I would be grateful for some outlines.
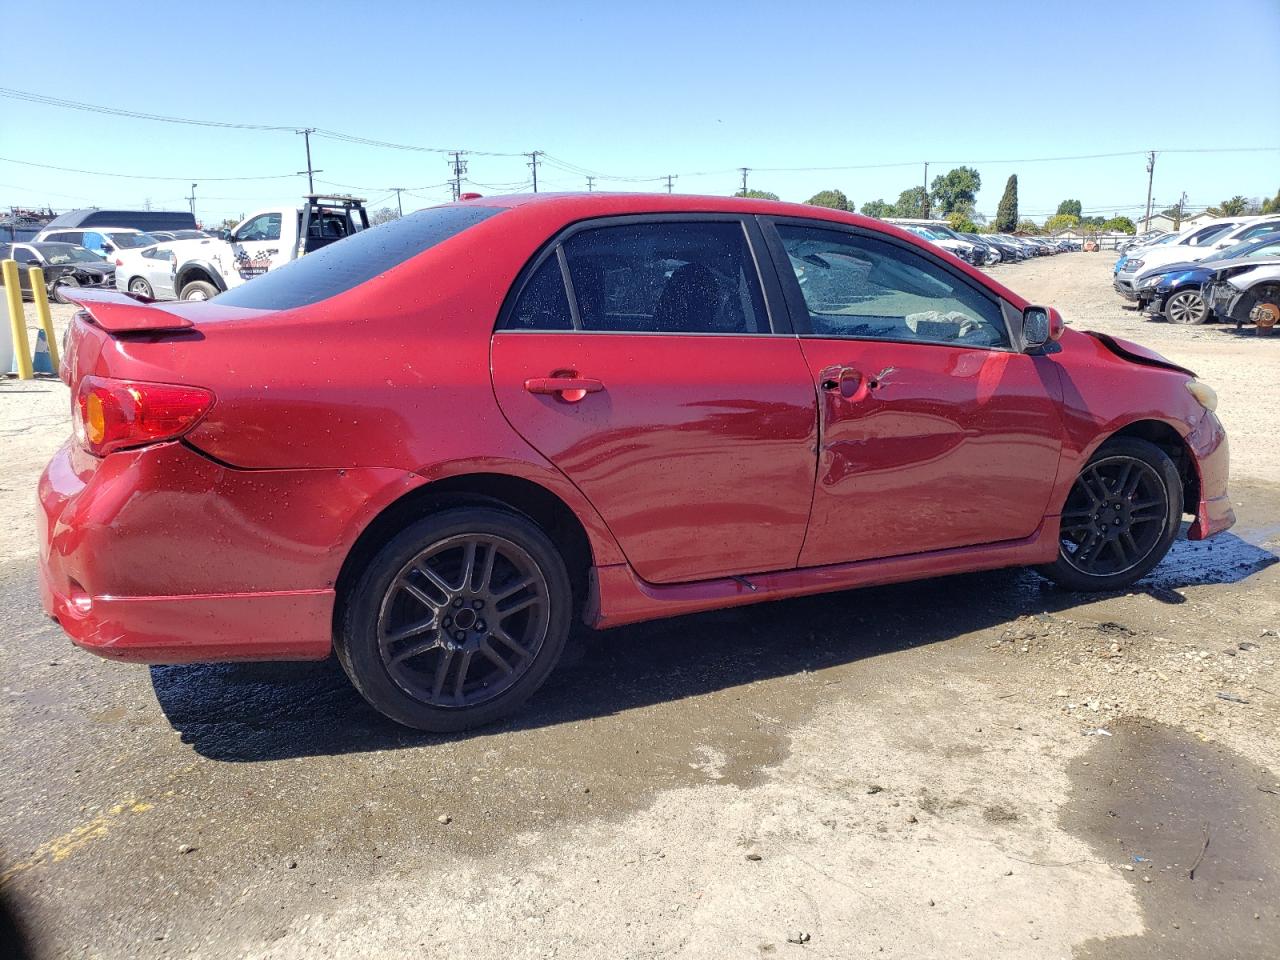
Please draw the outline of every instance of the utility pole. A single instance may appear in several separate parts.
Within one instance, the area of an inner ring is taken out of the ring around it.
[[[453,158],[451,162],[453,176],[453,180],[451,184],[453,200],[458,201],[461,194],[461,185],[463,174],[467,172],[467,162],[461,159],[463,155],[461,151],[455,151],[451,154]]]
[[[1177,204],[1177,211],[1175,219],[1175,232],[1181,230],[1181,222],[1185,205],[1187,198],[1187,193],[1183,191]]]
[[[588,175],[586,178],[587,182],[587,186],[588,192],[593,192],[593,184],[596,177]]]
[[[924,218],[928,219],[930,215],[930,207],[928,185],[928,171],[929,163],[924,161],[924,173],[923,190],[924,188],[923,200]]]
[[[678,177],[678,175],[666,175],[666,179],[667,191],[670,195],[673,191],[673,186],[672,182],[674,178]]]
[[[1153,179],[1156,155],[1155,150],[1148,153],[1147,171],[1149,176],[1148,185],[1148,193],[1144,229],[1149,231],[1152,209],[1152,199]]]
[[[747,182],[747,178],[750,168],[745,167],[740,168],[742,176],[742,180],[741,195],[745,197],[748,189]]]
[[[537,174],[538,166],[538,158],[542,152],[535,150],[528,154],[531,159],[528,165],[532,172],[532,189],[534,193],[538,192]]]
[[[195,215],[195,191],[198,184],[192,182],[191,187],[191,193],[188,198],[190,206],[190,211],[193,219]]]
[[[400,217],[403,217],[403,210],[401,200],[401,192],[407,188],[394,187],[389,189],[395,192],[397,201],[398,212]]]
[[[311,132],[315,132],[315,128],[306,128],[295,132],[304,136],[306,152],[306,164],[307,168],[305,172],[308,177],[308,194],[314,194],[314,185],[313,176],[314,172],[324,172],[322,171],[313,171],[309,140],[309,136]],[[305,171],[299,171],[300,174]]]

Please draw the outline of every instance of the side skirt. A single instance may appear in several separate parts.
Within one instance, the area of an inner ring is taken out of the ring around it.
[[[887,558],[674,585],[653,585],[638,578],[627,563],[593,568],[591,594],[584,611],[584,620],[590,628],[605,629],[643,621],[800,596],[991,569],[1050,563],[1057,557],[1059,517],[1046,517],[1035,533],[1025,539]]]

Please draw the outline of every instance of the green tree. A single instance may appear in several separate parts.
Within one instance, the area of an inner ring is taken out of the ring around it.
[[[1264,199],[1260,211],[1263,214],[1280,213],[1280,190],[1278,190],[1274,198]]]
[[[819,192],[808,199],[805,204],[852,212],[856,207],[841,190],[835,189],[827,189]]]
[[[1056,213],[1058,215],[1068,215],[1073,216],[1079,219],[1082,217],[1082,205],[1080,200],[1069,199],[1061,202],[1058,206]]]
[[[1231,198],[1223,201],[1215,207],[1211,207],[1207,210],[1211,215],[1216,217],[1227,216],[1238,216],[1245,213],[1248,203],[1245,197],[1240,195],[1236,195]]]
[[[1105,221],[1105,218],[1098,216],[1088,216],[1080,218],[1080,228],[1087,230],[1096,230],[1101,228]]]
[[[1016,227],[1016,232],[1037,235],[1042,232],[1041,227],[1030,220],[1021,220]]]
[[[1048,218],[1045,223],[1044,228],[1044,232],[1049,233],[1078,228],[1080,225],[1080,218],[1075,215],[1064,213],[1059,213]]]
[[[772,192],[750,189],[745,191],[740,189],[733,196],[740,198],[746,198],[772,200],[780,200],[779,196]]]
[[[893,215],[893,205],[886,202],[882,199],[876,199],[864,203],[861,208],[860,212],[864,215],[882,219]]]
[[[973,222],[966,213],[958,211],[950,214],[947,218],[950,228],[955,231],[961,233],[975,233],[979,230],[978,225]]]
[[[1136,227],[1134,223],[1130,218],[1123,216],[1117,216],[1103,222],[1100,226],[1100,229],[1105,232],[1119,232],[1131,235],[1136,234]]]
[[[974,168],[961,166],[935,178],[931,185],[931,198],[943,214],[948,215],[956,211],[964,204],[973,205],[981,185],[980,173]]]
[[[927,214],[927,205],[928,197],[923,187],[914,187],[902,192],[893,208],[893,215],[902,218],[924,218]]]
[[[997,208],[995,226],[999,232],[1011,232],[1018,226],[1018,212],[1017,175],[1013,174],[1009,177],[1003,194]]]

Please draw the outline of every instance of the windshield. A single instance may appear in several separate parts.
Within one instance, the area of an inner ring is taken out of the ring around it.
[[[148,233],[111,233],[107,235],[118,248],[125,249],[131,249],[154,245],[159,241]]]
[[[63,265],[69,263],[90,263],[100,265],[104,262],[101,257],[82,247],[67,245],[59,245],[55,247],[39,246],[39,251],[50,265]]]
[[[1264,237],[1257,238],[1227,247],[1203,259],[1200,263],[1210,263],[1246,257],[1250,258],[1280,256],[1280,237],[1275,234],[1269,234]]]

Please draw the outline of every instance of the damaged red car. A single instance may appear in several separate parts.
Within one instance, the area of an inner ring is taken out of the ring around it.
[[[39,482],[42,603],[78,646],[109,658],[147,663],[338,657],[359,691],[384,715],[423,730],[452,731],[490,721],[518,707],[552,671],[574,621],[599,628],[741,604],[989,568],[1031,565],[1069,590],[1112,590],[1132,584],[1159,563],[1189,513],[1191,539],[1209,538],[1234,522],[1226,491],[1228,451],[1213,392],[1186,370],[1131,342],[1063,328],[1062,318],[900,229],[849,213],[777,202],[703,197],[586,194],[473,199],[422,211],[327,247],[205,303],[150,303],[112,292],[80,290],[61,371],[72,392],[74,432]]]

